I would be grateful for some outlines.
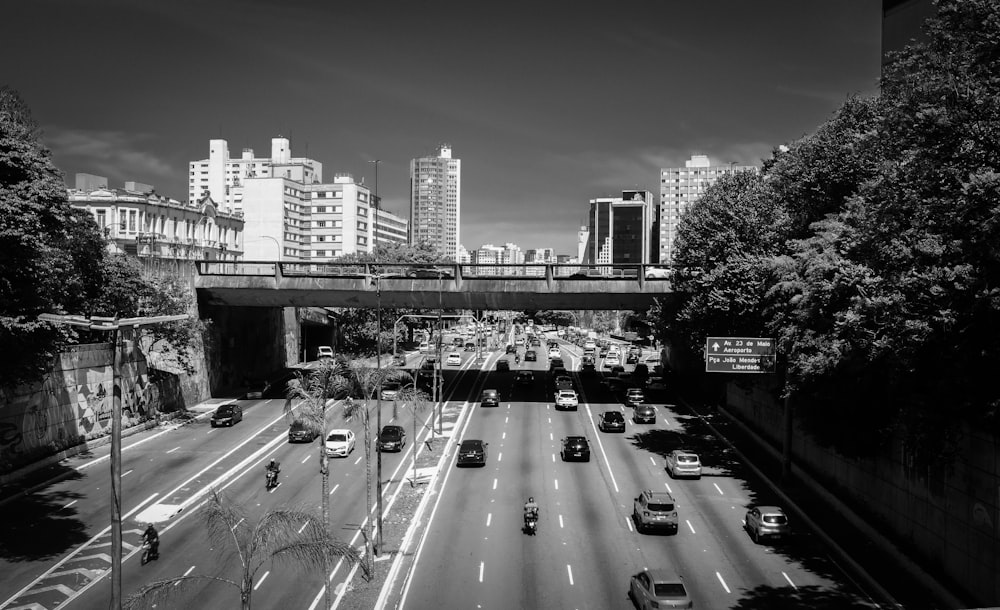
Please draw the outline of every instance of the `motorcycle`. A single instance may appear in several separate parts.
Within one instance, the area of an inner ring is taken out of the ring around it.
[[[525,515],[524,520],[524,530],[527,534],[531,535],[535,535],[537,530],[537,523],[538,519],[537,515]]]
[[[277,487],[278,481],[278,471],[274,470],[267,470],[266,475],[265,488],[269,491]]]
[[[150,561],[158,559],[158,541],[154,543],[147,542],[142,543],[142,552],[140,560],[142,565],[144,565]]]

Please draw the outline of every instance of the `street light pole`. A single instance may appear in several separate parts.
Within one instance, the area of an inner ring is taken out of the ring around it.
[[[377,307],[376,334],[376,357],[377,391],[376,439],[382,430],[381,417],[381,405],[382,383],[383,376],[381,362],[381,276],[379,272],[375,275],[376,285]],[[372,553],[377,557],[382,546],[383,532],[382,466],[381,451],[376,440],[377,465],[376,504],[376,514],[377,527],[375,545]],[[377,213],[378,189],[378,167],[380,160],[376,159],[371,161],[375,166],[375,189],[374,196],[375,202],[371,202]]]
[[[109,317],[87,317],[76,315],[42,314],[38,316],[39,321],[87,328],[93,331],[112,331],[112,364],[113,368],[112,409],[112,430],[110,463],[111,477],[111,518],[112,548],[111,576],[112,588],[110,606],[113,610],[121,610],[121,585],[122,541],[121,510],[121,438],[122,412],[121,361],[119,341],[121,328],[130,328],[134,331],[142,326],[188,319],[187,314],[120,319]]]

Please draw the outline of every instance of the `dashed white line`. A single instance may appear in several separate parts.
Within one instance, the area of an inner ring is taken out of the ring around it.
[[[631,517],[626,517],[625,519],[627,526],[631,533],[633,530],[632,520]]]
[[[727,593],[731,593],[731,591],[725,582],[723,578],[719,572],[715,572],[718,579]]]
[[[195,568],[196,566],[193,565],[185,571],[182,576],[185,577],[189,575]],[[180,585],[182,581],[179,580],[173,584],[176,586]]]
[[[239,521],[230,529],[234,530],[246,519],[244,518],[240,518]]]
[[[720,495],[724,495],[724,494],[723,490],[719,487],[717,483],[713,483],[713,484],[720,494]]]
[[[65,509],[77,503],[79,501],[77,500],[73,500],[63,506],[62,508]]]
[[[308,519],[298,530],[298,533],[301,534],[302,532],[310,522]]]
[[[693,527],[693,526],[689,520],[685,520],[692,534],[696,533],[694,528]]]
[[[497,489],[498,481],[499,480],[495,478],[493,482],[493,484],[492,489],[495,490]]]
[[[554,462],[556,461],[556,457],[554,453],[552,455],[552,461]]]
[[[651,456],[650,455],[650,460],[653,465],[656,466],[656,462],[654,458]]]
[[[180,447],[179,446],[165,452],[168,454],[172,453],[180,449]]]
[[[307,460],[309,460],[312,455],[311,453],[309,454],[307,454],[305,458],[302,459],[300,463],[304,464]]]
[[[360,463],[364,456],[359,456],[355,462],[354,463],[356,466],[359,462]]]
[[[574,581],[572,571],[571,565],[567,563],[567,569],[569,580],[570,585],[574,585]]]
[[[673,493],[668,483],[665,483],[665,486],[668,492],[672,494],[674,494]]]
[[[505,417],[505,422],[504,422],[505,424],[508,423],[509,419],[509,416]]]
[[[479,573],[479,582],[482,583],[484,578],[484,562],[480,562]]]
[[[502,434],[502,440],[504,440],[506,436],[506,434],[504,431]]]
[[[486,522],[486,526],[489,527],[491,526],[492,513],[488,513]]]
[[[548,421],[548,423],[551,424],[552,422],[551,418],[549,416]]]
[[[499,462],[502,461],[502,452],[499,452],[498,455],[497,461]]]
[[[261,577],[260,579],[254,587],[255,592],[258,589],[269,574],[269,571],[265,571],[265,572]]]
[[[550,432],[550,440],[554,440],[553,434],[554,433]]]
[[[796,589],[797,589],[797,587],[792,581],[788,575],[784,572],[781,573],[789,584],[791,586]]]
[[[123,477],[128,475],[129,474],[133,472],[133,469],[131,469],[123,473],[122,474],[121,476]]]
[[[563,516],[560,514],[558,518],[559,520],[559,524],[560,528],[563,528],[564,526],[563,520]]]
[[[336,484],[331,490],[328,495],[332,495],[339,487],[339,484]]]
[[[555,490],[558,490],[558,480],[556,479],[555,478],[554,483]]]

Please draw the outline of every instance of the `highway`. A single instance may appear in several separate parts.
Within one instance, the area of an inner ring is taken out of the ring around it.
[[[453,439],[481,439],[488,443],[487,464],[481,468],[457,468],[450,461],[439,477],[443,486],[431,506],[430,522],[391,608],[627,608],[629,577],[642,569],[670,567],[682,575],[697,608],[863,608],[875,606],[827,556],[824,547],[805,530],[779,546],[754,545],[741,525],[747,505],[773,503],[766,489],[671,391],[646,397],[658,409],[656,424],[638,424],[597,372],[579,372],[580,349],[562,342],[562,354],[581,398],[577,411],[555,411],[544,345],[536,362],[511,363],[511,371],[495,371],[496,353],[481,367],[464,351],[461,366],[446,366],[446,397],[453,407],[469,409]],[[232,544],[214,549],[197,508],[212,487],[246,510],[248,525],[270,509],[294,507],[319,513],[318,442],[289,445],[282,399],[243,400],[244,420],[230,428],[211,428],[207,419],[126,439],[123,460],[125,561],[122,582],[125,596],[152,581],[185,575],[240,580],[240,560]],[[24,548],[5,547],[0,607],[106,609],[110,595],[107,461],[84,467],[90,455],[65,462],[73,476],[2,506],[2,516],[32,531]],[[357,547],[364,546],[359,530],[366,518],[361,421],[344,422],[335,404],[328,413],[330,427],[350,427],[358,437],[358,449],[348,458],[330,460],[330,519],[334,533]],[[310,609],[322,606],[322,573],[266,561],[253,575],[254,606]],[[633,500],[643,489],[671,492],[676,501],[680,527],[677,534],[639,534],[632,519]],[[137,551],[141,530],[135,516],[156,503],[186,507],[161,529],[161,559],[140,566]],[[177,607],[230,607],[238,603],[239,590],[218,580],[197,579],[178,587]],[[672,480],[664,470],[663,454],[680,446],[700,453],[705,470],[701,480]],[[386,500],[405,479],[415,439],[409,438],[404,452],[382,454]],[[558,450],[566,435],[586,435],[593,451],[590,462],[562,462]],[[532,495],[542,507],[538,533],[533,537],[522,533],[522,505]],[[625,434],[599,432],[597,414],[612,409],[626,413]],[[270,493],[264,489],[263,464],[273,456],[282,466],[280,485]],[[391,402],[383,402],[383,423],[398,423],[411,430],[410,410],[401,408],[394,422]],[[352,571],[344,564],[335,570],[330,583],[336,594],[348,589]],[[498,407],[480,407],[479,396],[484,388],[497,388],[501,399]],[[514,385],[517,370],[535,371],[531,384]]]

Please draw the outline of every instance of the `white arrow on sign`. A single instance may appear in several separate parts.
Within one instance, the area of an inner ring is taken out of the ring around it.
[[[718,343],[716,342],[715,344],[714,342],[712,346],[713,350],[718,350],[720,347]]]

